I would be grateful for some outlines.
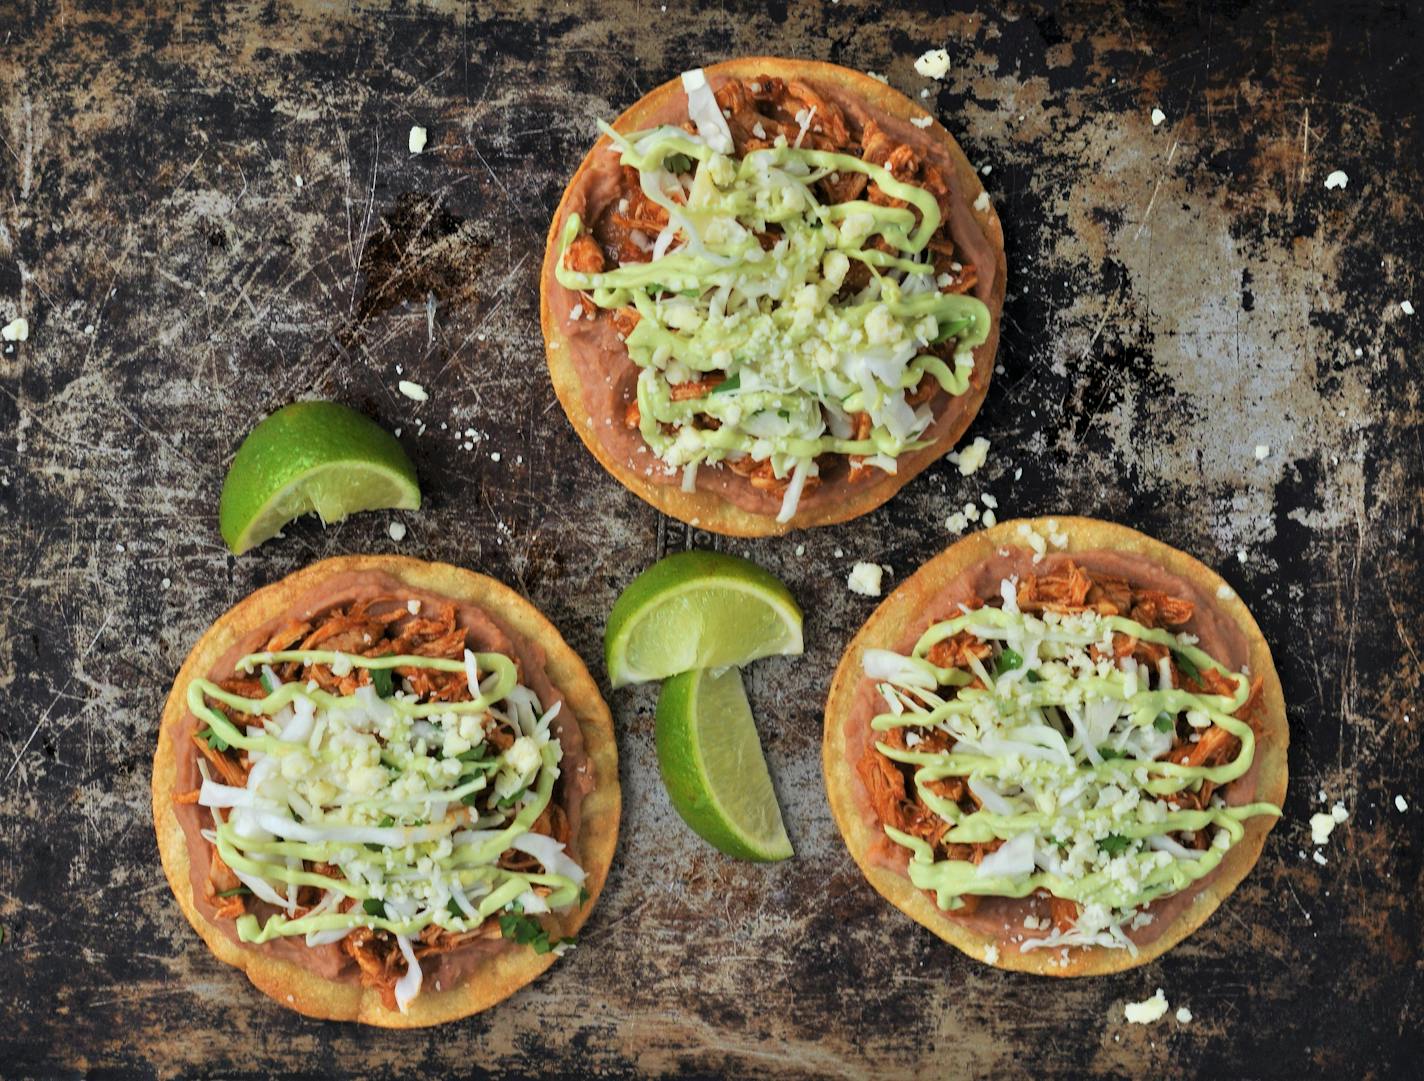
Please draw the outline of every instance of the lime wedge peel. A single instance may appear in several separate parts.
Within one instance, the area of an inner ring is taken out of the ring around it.
[[[219,524],[223,539],[238,556],[277,534],[288,523],[303,514],[314,512],[328,525],[351,514],[374,509],[418,509],[422,498],[413,465],[396,439],[368,417],[335,402],[306,401],[286,406],[259,423],[242,443],[226,476],[220,501]]]
[[[666,557],[638,576],[620,595],[610,614],[605,635],[605,659],[611,685],[616,688],[632,683],[661,679],[691,670],[743,665],[761,657],[803,653],[802,615],[788,589],[770,573],[747,560],[723,553],[692,551]]]
[[[746,695],[740,671],[735,667],[718,670],[694,670],[665,680],[657,705],[655,735],[660,771],[674,808],[692,830],[727,856],[762,862],[782,861],[793,855]]]

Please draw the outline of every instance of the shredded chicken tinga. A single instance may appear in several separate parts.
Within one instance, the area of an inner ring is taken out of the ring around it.
[[[1049,573],[1005,579],[998,595],[969,600],[957,616],[930,625],[909,654],[867,649],[863,663],[885,709],[871,720],[874,739],[856,768],[884,834],[908,852],[908,877],[952,917],[971,917],[985,897],[1039,898],[1048,915],[1026,917],[1016,948],[1095,947],[1138,951],[1130,933],[1153,922],[1150,904],[1186,888],[1213,870],[1243,834],[1243,819],[1280,812],[1269,802],[1228,806],[1220,791],[1250,768],[1260,729],[1261,677],[1225,669],[1181,629],[1193,616],[1193,602],[1107,575],[1090,573],[1069,558]]]
[[[237,674],[218,683],[198,678],[188,686],[187,704],[200,723],[193,739],[203,783],[173,798],[208,809],[209,871],[204,889],[220,920],[235,920],[239,939],[253,944],[300,934],[310,948],[338,943],[388,1009],[405,1011],[422,986],[421,961],[483,940],[506,938],[539,952],[561,951],[568,940],[553,942],[534,916],[580,904],[585,873],[564,851],[571,830],[560,800],[561,742],[549,728],[561,704],[546,709],[520,679],[519,662],[499,653],[471,653],[453,604],[430,605],[390,595],[335,607],[311,622],[290,621],[237,664]]]
[[[853,117],[806,82],[769,76],[727,79],[714,94],[700,70],[683,76],[688,105],[687,121],[626,135],[602,125],[621,161],[621,184],[590,222],[569,217],[556,279],[565,288],[583,292],[574,318],[611,319],[639,371],[637,393],[624,418],[668,470],[682,469],[684,490],[694,490],[699,466],[727,467],[756,489],[782,498],[779,522],[790,521],[802,496],[832,472],[853,480],[897,470],[897,456],[930,444],[922,439],[946,400],[967,391],[976,347],[990,334],[990,311],[972,294],[977,267],[959,261],[950,229],[952,188],[936,163],[868,118]]]

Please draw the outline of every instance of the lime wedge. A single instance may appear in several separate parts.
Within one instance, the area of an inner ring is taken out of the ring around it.
[[[360,511],[384,508],[417,509],[422,501],[413,465],[395,438],[366,416],[334,402],[308,401],[286,405],[258,424],[242,443],[229,469],[220,498],[219,523],[222,536],[233,552],[239,555],[275,535],[284,525],[302,514],[315,511],[326,525]]]
[[[741,665],[763,656],[802,653],[802,615],[788,589],[770,573],[745,559],[716,552],[693,551],[674,554],[654,564],[630,583],[612,607],[605,634],[605,659],[612,687],[658,679],[695,669]]]
[[[693,670],[665,681],[656,707],[656,746],[661,772],[674,809],[695,832],[725,854],[743,859],[767,862],[789,858],[793,853],[783,822],[738,668],[717,671]]]

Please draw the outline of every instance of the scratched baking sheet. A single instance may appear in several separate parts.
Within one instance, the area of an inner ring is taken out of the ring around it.
[[[7,1077],[534,1076],[1407,1077],[1420,1024],[1421,768],[1424,530],[1420,323],[1400,302],[1424,306],[1418,77],[1424,22],[1416,5],[1190,5],[987,5],[958,14],[894,4],[401,4],[156,3],[119,15],[98,4],[9,4],[0,20],[0,322],[27,316],[30,340],[0,351],[0,971],[0,1073]],[[614,694],[626,808],[615,872],[578,951],[495,1011],[433,1032],[399,1034],[317,1023],[280,1009],[211,957],[180,916],[160,871],[149,818],[148,773],[160,703],[185,652],[212,617],[255,587],[324,555],[381,550],[446,559],[493,574],[527,592],[595,667],[603,618],[619,589],[655,556],[691,545],[751,555],[789,582],[807,612],[807,655],[756,664],[749,684],[798,858],[775,868],[735,864],[701,845],[671,812],[654,771],[650,689]],[[598,470],[562,417],[544,373],[535,288],[544,228],[564,183],[604,117],[688,65],[767,49],[872,69],[937,112],[980,166],[1007,231],[1010,280],[999,368],[974,434],[992,440],[989,463],[969,479],[942,463],[876,513],[843,527],[782,540],[730,543],[661,519]],[[985,492],[998,497],[1000,515],[1087,512],[1138,526],[1215,565],[1249,602],[1271,638],[1292,709],[1291,793],[1258,868],[1205,928],[1162,960],[1126,975],[1067,984],[1001,972],[966,959],[878,900],[847,857],[826,807],[819,769],[820,706],[840,650],[873,605],[844,586],[854,560],[888,563],[891,585],[954,538],[944,519]],[[257,417],[312,394],[347,401],[401,432],[428,496],[420,513],[366,515],[327,530],[305,523],[239,561],[222,548],[213,516],[226,462]],[[1195,1019],[1125,1026],[1121,1007],[1160,988]],[[1351,812],[1315,862],[1306,821],[1323,794]],[[913,57],[945,43],[953,64],[943,83],[915,75]],[[430,389],[419,405],[396,393],[400,377]],[[424,154],[406,153],[411,125],[430,130]]]

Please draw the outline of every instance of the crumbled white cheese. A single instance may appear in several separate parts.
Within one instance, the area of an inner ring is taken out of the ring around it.
[[[865,74],[876,80],[888,85],[888,78],[884,75],[868,69]]]
[[[968,527],[968,520],[962,512],[955,512],[947,517],[945,524],[947,529],[956,533],[961,533]]]
[[[1247,562],[1247,552],[1243,549],[1237,549],[1236,556],[1239,562],[1243,564]]]
[[[1322,845],[1326,844],[1337,823],[1335,818],[1329,813],[1318,813],[1311,816],[1309,821],[1311,832],[1312,840],[1315,845]]]
[[[1400,308],[1403,313],[1407,315],[1413,315],[1415,310],[1411,301],[1407,300],[1400,301]]]
[[[1342,802],[1337,801],[1332,807],[1330,813],[1333,819],[1336,824],[1342,824],[1348,820],[1349,814],[1348,810]]]
[[[1180,1024],[1189,1024],[1193,1019],[1193,1015],[1189,1008],[1183,1006],[1178,1008],[1175,1015],[1177,1020]]]
[[[1153,108],[1151,115],[1151,121],[1154,127],[1158,126],[1166,120],[1166,114],[1159,108]]]
[[[932,117],[927,116],[923,117],[911,118],[910,123],[918,128],[925,129],[930,127],[934,121]]]
[[[400,542],[406,536],[407,528],[402,522],[394,521],[388,524],[388,533],[393,541]]]
[[[983,513],[981,520],[983,526],[986,528],[992,527],[997,524],[997,517],[995,512],[991,509],[986,509]]]
[[[401,394],[412,400],[422,402],[428,400],[428,394],[423,386],[417,383],[406,380],[401,380],[398,384],[398,388]]]
[[[1256,444],[1254,451],[1255,458],[1259,461],[1263,461],[1269,456],[1270,450],[1269,446],[1265,444]]]
[[[1235,594],[1231,587],[1223,582],[1216,590],[1216,597],[1221,600],[1226,600],[1232,598]]]
[[[852,592],[866,596],[877,597],[881,594],[883,571],[881,566],[867,562],[857,562],[848,576],[847,585]]]
[[[1401,813],[1407,812],[1409,806],[1405,797],[1401,794],[1397,794],[1395,797],[1394,802],[1396,809]]]
[[[990,200],[987,191],[981,191],[973,203],[973,207],[976,211],[983,212],[988,210],[990,205]]]
[[[941,48],[929,50],[922,54],[914,63],[915,70],[922,76],[941,80],[948,72],[950,65],[950,58],[946,49]]]
[[[408,138],[408,149],[411,154],[420,154],[423,150],[427,141],[427,132],[426,128],[419,126],[413,126],[410,130]]]
[[[972,444],[961,451],[954,451],[946,456],[950,462],[958,465],[960,474],[966,476],[971,475],[983,465],[987,458],[990,442],[985,437],[976,437]]]
[[[1343,189],[1347,186],[1349,178],[1343,170],[1334,170],[1327,177],[1324,185],[1327,190],[1336,188]]]
[[[407,610],[413,615],[418,615],[421,610],[422,605],[421,601],[414,599],[409,599],[407,602]]]
[[[1322,866],[1327,865],[1328,860],[1318,849],[1313,852],[1313,858],[1316,863]]]
[[[996,497],[989,493],[981,493],[981,500],[987,508],[993,509],[997,509],[999,504]]]
[[[997,964],[999,959],[999,950],[997,946],[991,943],[985,946],[984,951],[984,957],[985,961],[992,965]]]
[[[1140,1024],[1149,1024],[1159,1020],[1167,1013],[1168,1005],[1163,989],[1158,988],[1154,995],[1140,1002],[1127,1003],[1124,1008],[1125,1017],[1129,1023]]]
[[[804,556],[805,552],[805,544],[798,544],[795,550],[795,554],[799,557]]]
[[[0,338],[6,341],[27,341],[29,333],[29,325],[27,319],[19,317],[0,329]]]

